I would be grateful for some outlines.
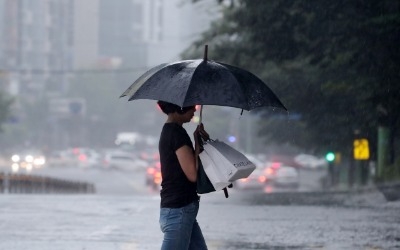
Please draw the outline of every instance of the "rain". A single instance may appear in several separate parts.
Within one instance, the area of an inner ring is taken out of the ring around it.
[[[159,149],[159,138],[167,117],[157,104],[157,99],[195,106],[194,116],[183,126],[194,143],[193,133],[201,120],[211,139],[221,141],[237,150],[256,167],[248,177],[232,181],[225,197],[223,189],[201,195],[198,221],[209,249],[400,249],[400,112],[399,35],[400,5],[398,1],[311,1],[211,0],[34,0],[0,0],[0,171],[0,249],[11,250],[100,249],[160,249],[163,239],[159,224],[162,176]],[[216,64],[230,72],[229,77],[212,71]],[[189,89],[180,83],[192,76]],[[170,75],[156,75],[168,66]],[[234,89],[241,89],[246,95],[230,94]],[[196,60],[196,66],[186,67],[188,60]],[[197,80],[194,72],[208,72]],[[163,88],[148,86],[150,79]],[[158,99],[150,96],[146,89],[153,94],[158,91]]]

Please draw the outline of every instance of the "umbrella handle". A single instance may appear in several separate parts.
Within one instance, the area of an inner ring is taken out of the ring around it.
[[[200,114],[199,121],[198,125],[202,124],[202,119],[203,105],[200,105]],[[204,144],[206,141],[215,141],[209,137],[208,138],[208,139],[201,140],[203,141]]]
[[[200,113],[199,122],[199,126],[202,122],[202,117],[203,105],[200,105]]]

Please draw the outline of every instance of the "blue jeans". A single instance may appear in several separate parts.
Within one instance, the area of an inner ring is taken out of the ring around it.
[[[197,214],[199,209],[199,201],[195,201],[185,206],[180,208],[161,208],[160,213],[160,217],[159,221],[161,230],[164,234],[164,237],[161,249],[164,250],[206,250],[207,248],[202,232],[200,228],[196,219]]]

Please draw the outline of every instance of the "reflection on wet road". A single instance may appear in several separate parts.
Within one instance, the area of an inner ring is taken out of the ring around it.
[[[229,189],[230,197],[226,199],[222,191],[203,195],[198,219],[210,250],[277,249],[400,249],[400,223],[400,203],[388,203],[378,191],[361,194],[351,194],[308,191],[282,192],[268,194],[263,191],[243,191]],[[145,187],[142,173],[102,172],[93,170],[69,170],[59,171],[53,170],[46,173],[53,176],[60,174],[66,178],[76,178],[94,182],[100,192],[94,195],[0,195],[0,249],[26,250],[47,250],[70,249],[101,250],[105,249],[128,250],[159,249],[162,238],[158,223],[159,203],[159,193]]]

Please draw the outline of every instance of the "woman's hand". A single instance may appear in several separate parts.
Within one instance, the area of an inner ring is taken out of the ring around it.
[[[194,181],[198,180],[197,179],[197,173],[199,162],[199,157],[198,157],[201,151],[203,151],[203,144],[201,140],[209,140],[209,134],[204,130],[204,126],[201,122],[201,124],[199,124],[193,134],[194,135],[195,147],[195,155],[194,153],[195,161],[195,166],[196,174],[194,179],[191,175],[187,174],[186,173],[184,168],[184,171],[189,180]]]
[[[194,133],[195,139],[195,140],[199,137],[196,137],[200,135],[203,140],[208,140],[210,139],[209,134],[205,131],[203,123],[202,123],[198,125]]]
[[[196,155],[199,155],[203,150],[203,144],[202,140],[209,140],[209,134],[204,130],[204,126],[201,122],[201,124],[197,126],[196,130],[194,132],[195,150]]]

